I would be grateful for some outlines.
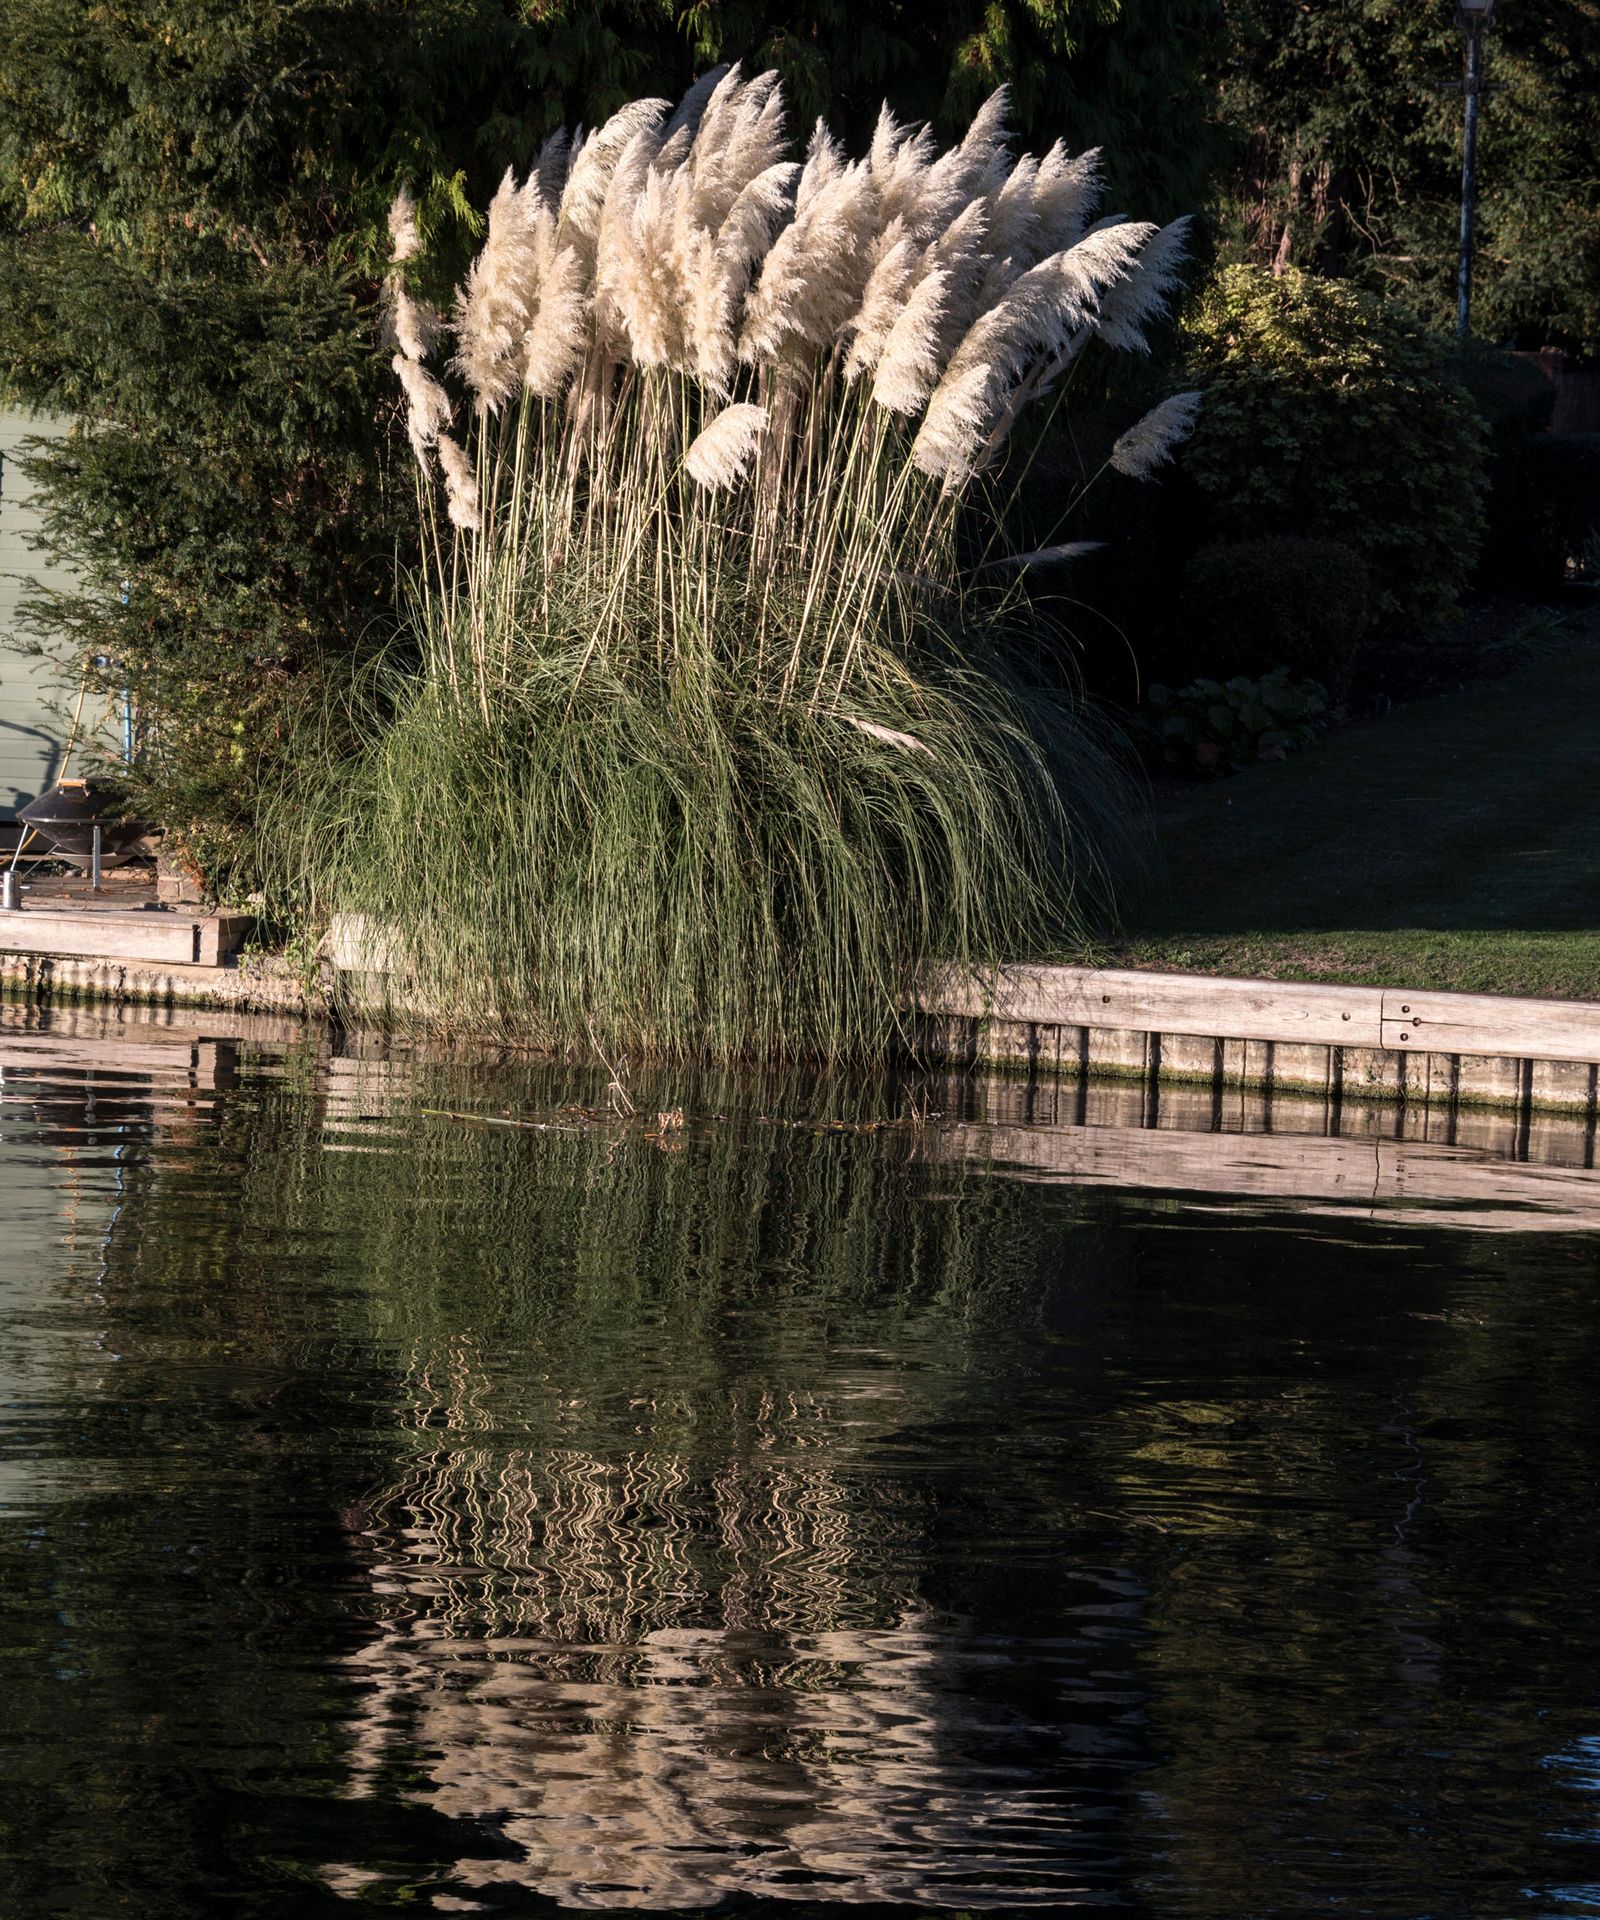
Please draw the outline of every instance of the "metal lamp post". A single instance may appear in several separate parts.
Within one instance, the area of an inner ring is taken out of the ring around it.
[[[1494,0],[1458,0],[1457,21],[1466,43],[1465,105],[1458,266],[1457,326],[1459,343],[1464,347],[1470,338],[1470,311],[1476,198],[1476,150],[1480,101],[1483,90],[1483,45],[1485,32],[1493,15]]]

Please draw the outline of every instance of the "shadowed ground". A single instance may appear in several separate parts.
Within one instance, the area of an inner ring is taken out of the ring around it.
[[[1211,786],[1162,790],[1156,798],[1156,880],[1127,903],[1124,938],[1093,956],[1109,963],[1284,978],[1329,979],[1600,998],[1600,624],[1591,619],[1555,651],[1497,680],[1411,702],[1320,742],[1284,764],[1264,766]]]

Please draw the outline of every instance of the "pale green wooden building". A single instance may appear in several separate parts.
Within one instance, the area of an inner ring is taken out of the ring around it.
[[[57,429],[61,423],[0,409],[0,827],[14,819],[16,809],[50,785],[59,774],[67,724],[56,709],[70,692],[59,659],[21,656],[13,647],[20,634],[18,606],[30,580],[59,578],[29,544],[28,535],[39,523],[30,503],[28,485],[15,456],[25,438]]]

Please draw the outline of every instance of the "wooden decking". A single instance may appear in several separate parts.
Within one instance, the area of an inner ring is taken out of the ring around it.
[[[38,877],[25,871],[22,907],[0,914],[0,954],[115,961],[135,966],[220,968],[239,948],[252,925],[248,914],[160,904],[149,869],[112,869],[99,893],[92,890],[86,877],[78,874]]]
[[[191,912],[180,908],[48,907],[31,905],[0,916],[0,952],[113,959],[137,963],[217,967],[238,949],[250,925],[247,915]]]

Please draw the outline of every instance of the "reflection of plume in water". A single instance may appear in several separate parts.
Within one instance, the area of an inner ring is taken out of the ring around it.
[[[814,1393],[728,1392],[721,1410],[739,1440],[713,1467],[691,1470],[681,1446],[657,1440],[604,1455],[580,1444],[523,1444],[496,1430],[488,1379],[467,1343],[457,1342],[440,1359],[416,1358],[407,1384],[416,1429],[431,1440],[377,1503],[381,1531],[410,1561],[406,1592],[426,1596],[429,1618],[456,1631],[520,1632],[532,1624],[551,1637],[619,1645],[666,1620],[702,1619],[710,1609],[728,1626],[833,1627],[852,1617],[847,1571],[865,1555],[860,1516],[826,1449],[837,1421]],[[681,1434],[693,1429],[693,1406],[641,1404],[640,1413],[660,1416]]]
[[[492,1820],[517,1857],[460,1862],[451,1883],[463,1889],[508,1882],[577,1906],[667,1908],[703,1905],[731,1894],[988,1907],[1070,1899],[1068,1813],[1061,1790],[1030,1785],[1029,1762],[1040,1730],[984,1695],[1015,1655],[966,1643],[927,1614],[908,1577],[885,1581],[882,1566],[915,1564],[908,1536],[923,1532],[920,1508],[877,1479],[867,1496],[840,1451],[840,1412],[813,1395],[730,1394],[711,1459],[664,1435],[611,1454],[577,1444],[528,1445],[494,1430],[487,1381],[463,1346],[412,1369],[420,1434],[432,1443],[370,1510],[375,1583],[388,1615],[358,1660],[367,1688],[350,1760],[356,1792],[377,1792],[388,1759],[426,1764],[428,1805],[451,1817]],[[679,1407],[655,1417],[677,1437],[686,1427]]]

